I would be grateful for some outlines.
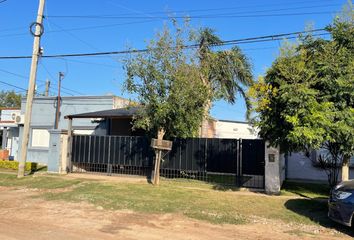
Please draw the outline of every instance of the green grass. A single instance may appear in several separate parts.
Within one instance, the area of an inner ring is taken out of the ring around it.
[[[330,188],[327,184],[307,183],[297,182],[285,181],[282,187],[281,193],[284,195],[293,195],[293,194],[309,198],[328,198],[330,192]]]
[[[46,189],[74,187],[66,191],[46,191],[38,196],[47,200],[58,200],[74,202],[80,202],[84,201],[111,210],[132,210],[137,212],[150,213],[175,213],[182,214],[189,217],[207,221],[218,224],[224,223],[237,224],[245,223],[254,216],[257,216],[270,219],[277,219],[287,222],[293,222],[307,224],[314,224],[321,223],[326,220],[326,204],[308,199],[287,197],[267,196],[263,194],[241,194],[231,191],[220,191],[214,190],[214,185],[193,181],[161,181],[161,186],[155,186],[145,183],[104,182],[88,180],[70,180],[64,177],[53,177],[43,176],[35,177],[29,176],[22,179],[16,179],[16,176],[5,174],[0,174],[0,186],[18,186],[32,188],[42,188]]]
[[[13,187],[24,187],[28,188],[49,189],[53,189],[64,188],[72,186],[81,182],[80,180],[68,180],[63,178],[57,177],[41,177],[29,176],[22,178],[18,179],[16,175],[12,174],[5,174],[1,173],[0,176],[0,186]]]

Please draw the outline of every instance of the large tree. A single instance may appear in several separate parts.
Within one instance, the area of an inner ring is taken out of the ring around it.
[[[176,25],[173,32],[166,27],[156,35],[156,39],[150,41],[147,52],[134,54],[125,60],[125,67],[127,74],[127,78],[125,84],[127,90],[131,93],[136,94],[138,100],[142,107],[134,120],[134,127],[142,128],[157,135],[158,138],[162,138],[166,133],[166,137],[190,137],[196,135],[199,129],[203,116],[204,107],[209,97],[208,92],[205,86],[199,79],[199,71],[198,64],[195,60],[195,49],[185,49],[189,36],[189,32],[184,30]]]
[[[245,98],[247,107],[249,106],[245,92],[245,88],[253,83],[250,62],[238,47],[234,47],[228,50],[221,50],[213,51],[212,47],[222,42],[211,29],[205,27],[196,32],[185,25],[181,28],[174,24],[173,32],[166,27],[162,32],[158,34],[156,39],[150,42],[147,52],[133,55],[125,61],[125,67],[127,71],[126,89],[130,92],[138,95],[140,103],[144,106],[135,121],[135,126],[150,130],[156,130],[160,127],[164,129],[168,136],[177,136],[181,137],[194,136],[198,133],[203,118],[206,125],[209,116],[209,112],[213,101],[223,99],[233,104],[238,94]],[[206,137],[205,129],[208,127],[204,125],[201,129],[201,135]],[[186,48],[191,44],[197,44],[197,48]]]
[[[17,107],[17,108],[21,106],[21,99],[22,95],[17,93],[13,91],[1,91],[0,94],[0,108],[10,108]]]
[[[254,119],[260,130],[260,136],[268,140],[273,145],[279,145],[284,152],[300,151],[323,148],[327,150],[327,154],[319,156],[322,162],[334,162],[333,169],[338,169],[338,164],[343,163],[342,180],[348,179],[348,160],[354,153],[354,31],[353,12],[351,11],[349,17],[335,19],[332,25],[327,28],[331,35],[331,40],[317,39],[310,35],[301,37],[299,44],[295,46],[291,45],[282,49],[281,53],[263,78],[251,88],[250,95],[253,99],[254,108],[256,115]],[[329,179],[332,186],[337,180],[332,171],[332,179]]]

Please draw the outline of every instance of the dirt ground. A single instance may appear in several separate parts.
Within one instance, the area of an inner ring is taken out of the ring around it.
[[[215,225],[202,221],[194,220],[178,214],[150,214],[136,213],[129,211],[108,211],[103,208],[84,203],[72,203],[57,201],[46,201],[42,199],[32,197],[39,194],[39,190],[19,189],[0,187],[0,238],[9,240],[16,239],[37,240],[48,239],[55,240],[63,239],[67,240],[86,239],[125,239],[129,240],[142,239],[201,239],[205,240],[218,239],[270,239],[274,240],[281,239],[352,239],[346,235],[318,226],[302,226],[294,224],[287,224],[266,219],[254,219],[251,223],[239,225]]]

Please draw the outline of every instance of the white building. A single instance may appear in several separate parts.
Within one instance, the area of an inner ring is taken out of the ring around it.
[[[1,108],[0,119],[0,130],[2,133],[1,149],[5,149],[9,151],[9,156],[14,159],[18,158],[17,157],[19,140],[19,130],[18,126],[16,122],[16,118],[20,115],[20,109],[14,108],[3,108],[2,110]]]
[[[255,139],[259,138],[258,135],[258,130],[251,125],[247,122],[238,121],[222,120],[216,120],[215,124],[214,137],[217,138],[232,138],[239,139],[237,138],[248,139]]]

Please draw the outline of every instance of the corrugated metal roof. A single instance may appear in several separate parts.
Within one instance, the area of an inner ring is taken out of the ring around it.
[[[69,115],[65,116],[65,118],[115,118],[132,117],[135,115],[140,107],[125,107],[127,108],[112,109],[100,111],[84,113],[79,114]]]

